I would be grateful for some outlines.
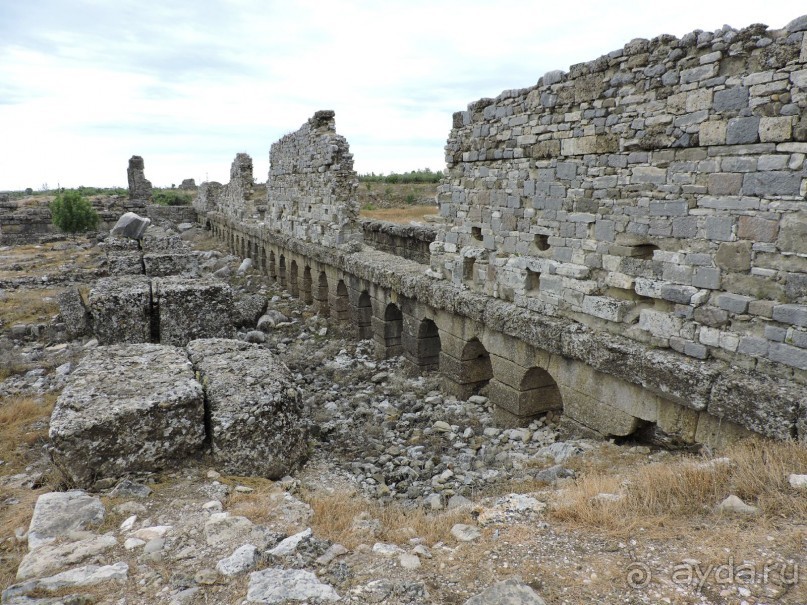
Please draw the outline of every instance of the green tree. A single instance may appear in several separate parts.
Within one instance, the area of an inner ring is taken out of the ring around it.
[[[61,231],[71,234],[89,230],[97,226],[99,218],[91,203],[76,190],[67,190],[59,193],[49,206],[53,222]]]

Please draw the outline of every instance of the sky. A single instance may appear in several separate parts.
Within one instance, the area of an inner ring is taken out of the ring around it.
[[[532,86],[544,73],[597,58],[638,37],[716,30],[727,24],[737,28],[760,22],[778,29],[807,11],[803,0],[679,0],[675,2],[578,0],[574,2],[466,0],[0,0],[0,191],[85,186],[126,186],[126,169],[131,155],[144,156],[146,177],[156,186],[169,187],[187,178],[226,182],[235,153],[250,153],[258,182],[267,180],[270,144],[299,127],[320,108],[336,111],[336,129],[350,144],[357,173],[444,169],[444,147],[455,113],[481,97],[496,97],[502,90]]]

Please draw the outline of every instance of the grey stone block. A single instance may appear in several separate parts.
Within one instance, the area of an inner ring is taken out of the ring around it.
[[[99,478],[115,478],[142,471],[153,472],[174,465],[200,451],[205,436],[203,392],[184,351],[173,347],[151,344],[129,344],[99,347],[89,352],[70,376],[66,387],[58,399],[51,418],[49,435],[53,446],[52,456],[56,465],[71,482],[82,487],[90,487]]]
[[[688,202],[684,201],[650,201],[649,212],[650,216],[684,216],[688,214],[689,210]]]
[[[758,133],[760,117],[751,117],[733,118],[728,122],[726,141],[727,145],[733,145],[755,143],[758,139]]]
[[[763,338],[753,337],[741,337],[738,347],[737,352],[746,355],[757,357],[766,357],[771,342]]]
[[[214,459],[228,474],[245,475],[256,475],[278,480],[300,466],[307,452],[307,423],[303,415],[304,406],[287,367],[266,349],[240,341],[224,339],[203,339],[189,343],[187,349],[195,369],[200,375],[209,408],[210,436]]]
[[[773,319],[780,322],[802,327],[807,326],[807,306],[791,304],[784,305],[778,305],[773,308]]]
[[[792,367],[803,370],[807,370],[807,350],[782,343],[771,343],[769,349],[768,358],[776,362]]]
[[[726,111],[740,110],[747,107],[749,98],[749,88],[742,86],[738,86],[715,92],[713,104],[714,109],[719,112]]]
[[[720,269],[711,267],[696,267],[693,274],[692,283],[696,288],[719,289],[721,285],[721,273]]]
[[[749,303],[755,299],[752,297],[729,293],[719,294],[717,301],[719,306],[723,309],[733,313],[744,313],[747,311]]]
[[[701,344],[687,341],[684,343],[683,352],[684,354],[698,359],[706,359],[708,356],[708,348]]]
[[[742,193],[745,195],[765,197],[776,195],[791,196],[799,196],[800,194],[802,175],[796,172],[782,171],[769,171],[771,172],[749,173],[745,174],[743,181]]]
[[[786,338],[787,334],[787,329],[782,327],[768,324],[764,329],[764,334],[765,338],[771,341],[780,342],[784,342]]]
[[[159,342],[184,347],[189,341],[201,338],[228,338],[233,335],[232,306],[232,294],[229,286],[222,282],[213,280],[191,280],[179,277],[167,277],[153,279],[154,298],[159,309]]]
[[[665,284],[661,289],[661,295],[663,299],[673,302],[688,305],[693,295],[697,293],[698,289],[691,286],[676,285],[670,284]]]
[[[152,308],[151,287],[148,279],[144,276],[101,278],[89,293],[88,305],[92,319],[94,332],[100,344],[127,343],[142,343],[151,341],[151,320]]]
[[[707,239],[715,241],[731,241],[732,237],[732,231],[734,223],[734,219],[731,217],[707,217],[705,222],[706,234]]]

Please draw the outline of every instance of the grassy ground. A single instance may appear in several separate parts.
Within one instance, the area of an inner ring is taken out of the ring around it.
[[[423,222],[426,216],[436,216],[437,210],[436,206],[425,206],[416,205],[397,208],[382,208],[371,210],[362,209],[361,213],[361,217],[403,224],[408,224],[410,221]]]

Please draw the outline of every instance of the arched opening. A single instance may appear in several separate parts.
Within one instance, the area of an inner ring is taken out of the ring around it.
[[[332,316],[341,321],[348,319],[349,307],[348,291],[344,280],[339,280],[337,284],[335,296],[332,305]]]
[[[421,370],[425,371],[438,369],[441,349],[441,345],[438,328],[432,319],[424,319],[420,324],[418,330],[416,344],[416,361]]]
[[[205,230],[208,231],[212,231],[212,226],[210,221],[208,220],[206,220],[205,225]]]
[[[287,288],[290,294],[295,297],[299,297],[298,272],[298,266],[296,261],[292,260],[290,264],[288,282],[288,286]]]
[[[314,294],[315,306],[319,314],[325,317],[329,316],[329,305],[328,300],[329,292],[327,276],[324,271],[321,271],[318,278],[318,282]]]
[[[276,259],[273,251],[270,250],[268,260],[268,273],[271,280],[276,281],[277,279]]]
[[[361,292],[358,300],[357,309],[357,326],[359,339],[367,339],[372,338],[372,305],[369,293],[366,290]]]
[[[464,345],[462,352],[460,362],[461,367],[460,374],[461,383],[466,385],[466,390],[472,394],[477,393],[490,381],[493,376],[492,366],[489,353],[477,338],[473,338]]]
[[[287,276],[285,256],[281,254],[279,258],[278,275],[279,282],[281,287],[285,288],[287,285]]]
[[[305,266],[304,269],[302,280],[300,287],[300,296],[303,302],[309,305],[313,303],[312,290],[312,281],[311,270],[309,266]]]
[[[384,357],[388,358],[400,355],[402,351],[403,316],[399,307],[393,303],[389,303],[385,308],[382,326],[382,333],[377,335],[377,341],[379,341],[383,348],[382,352]]]
[[[532,367],[526,372],[519,385],[519,392],[520,406],[526,416],[530,416],[552,410],[560,410],[563,406],[560,391],[556,382],[546,370],[536,367]]]

